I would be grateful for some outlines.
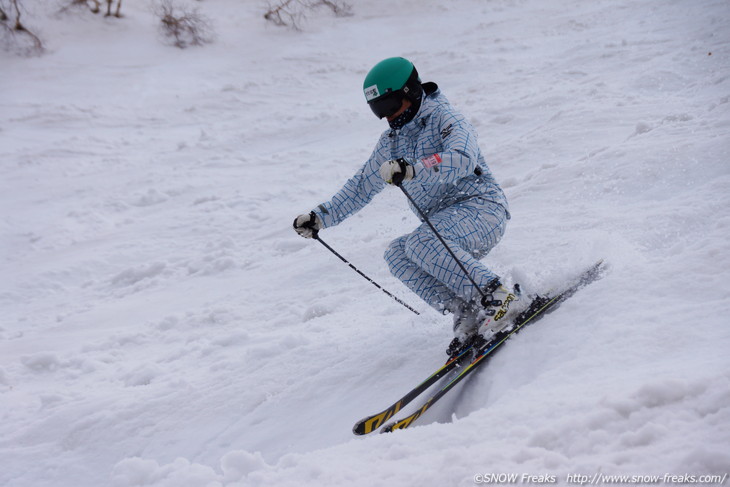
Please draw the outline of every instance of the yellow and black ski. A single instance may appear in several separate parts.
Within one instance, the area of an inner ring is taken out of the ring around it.
[[[354,435],[362,435],[370,433],[376,430],[418,396],[424,392],[433,385],[440,379],[467,360],[471,356],[472,346],[466,348],[457,356],[451,359],[435,372],[413,389],[389,407],[378,413],[364,418],[356,423],[353,428]]]
[[[536,297],[527,309],[515,318],[512,326],[499,332],[487,343],[476,348],[474,360],[458,372],[459,373],[428,399],[417,411],[402,419],[388,424],[381,429],[381,433],[391,432],[397,429],[404,429],[408,427],[442,397],[462,380],[487,361],[493,353],[497,349],[508,339],[526,326],[535,322],[549,312],[554,310],[558,305],[583,287],[600,278],[604,268],[603,261],[601,260],[579,275],[572,284],[553,296]],[[378,415],[374,416],[378,421],[371,423],[370,426],[379,425],[386,421],[405,405],[396,403],[397,408],[392,407],[383,412],[387,417]],[[446,372],[440,374],[441,378]]]

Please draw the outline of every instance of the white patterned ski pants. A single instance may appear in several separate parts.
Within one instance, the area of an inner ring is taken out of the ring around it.
[[[456,297],[469,301],[482,296],[427,225],[423,223],[413,232],[395,239],[389,246],[384,255],[392,274],[436,310],[446,312],[445,306]],[[428,218],[464,266],[481,290],[498,277],[478,260],[485,256],[501,239],[505,230],[508,214],[503,206],[480,198],[472,198],[436,212]]]

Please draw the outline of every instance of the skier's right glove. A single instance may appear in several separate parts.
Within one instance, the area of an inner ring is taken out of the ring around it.
[[[293,226],[296,232],[301,236],[305,238],[314,238],[318,232],[323,228],[323,224],[320,218],[312,210],[309,214],[300,214],[294,221]]]
[[[399,159],[389,160],[382,164],[379,170],[380,175],[386,183],[398,186],[404,181],[410,180],[415,177],[415,168],[403,158],[397,158]]]

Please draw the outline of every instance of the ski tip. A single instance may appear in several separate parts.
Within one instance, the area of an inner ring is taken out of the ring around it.
[[[591,267],[586,272],[586,278],[589,282],[595,280],[601,279],[605,274],[609,266],[607,261],[605,259],[601,258]]]
[[[362,419],[355,424],[352,429],[353,434],[357,436],[362,436],[372,432],[376,429],[371,426],[373,425],[368,426],[370,421],[372,420],[372,417],[367,417]]]
[[[593,268],[594,268],[598,271],[602,272],[606,270],[608,266],[608,262],[605,258],[601,258],[594,264]]]

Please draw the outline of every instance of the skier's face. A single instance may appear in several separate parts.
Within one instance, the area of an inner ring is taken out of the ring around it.
[[[396,112],[389,116],[386,117],[389,122],[393,120],[399,116],[407,109],[412,105],[411,101],[405,98],[404,98],[400,107]]]

